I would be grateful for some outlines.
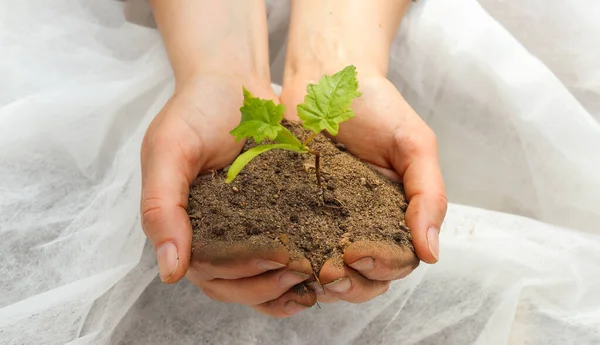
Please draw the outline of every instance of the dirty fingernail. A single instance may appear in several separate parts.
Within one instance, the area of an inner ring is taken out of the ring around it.
[[[290,288],[295,285],[309,278],[309,276],[305,274],[297,272],[285,271],[287,272],[282,273],[278,281],[280,287],[285,288]]]
[[[341,278],[324,286],[326,289],[336,293],[344,293],[350,290],[351,286],[351,282],[349,278]]]
[[[259,269],[266,271],[279,269],[285,267],[286,265],[276,262],[268,260],[259,260],[257,264]]]
[[[320,283],[316,281],[307,284],[317,295],[321,295],[324,294],[324,290]]]
[[[432,227],[428,229],[427,235],[427,239],[429,248],[431,255],[435,257],[436,261],[440,260],[439,259],[439,232],[436,228]]]
[[[359,260],[349,265],[351,267],[356,270],[360,271],[364,271],[369,270],[373,268],[375,263],[374,259],[370,257],[366,257],[364,258]]]
[[[161,281],[166,282],[170,279],[173,274],[177,271],[179,260],[178,256],[177,249],[174,243],[170,242],[162,245],[158,248],[156,252],[158,264],[159,274]]]
[[[289,315],[294,315],[309,308],[308,306],[302,305],[294,301],[289,301],[284,304],[284,311]]]

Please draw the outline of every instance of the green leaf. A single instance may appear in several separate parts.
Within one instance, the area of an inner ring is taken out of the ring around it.
[[[282,149],[296,152],[301,153],[308,153],[305,149],[297,146],[286,144],[271,144],[265,145],[257,146],[249,150],[238,156],[236,160],[232,164],[229,169],[227,174],[226,183],[231,183],[236,177],[243,168],[253,159],[259,155],[270,150],[275,149]]]
[[[275,141],[282,144],[288,144],[293,145],[298,147],[302,147],[302,143],[286,128],[282,126],[282,129],[278,134],[274,141]]]
[[[303,122],[303,127],[316,133],[326,130],[333,136],[337,135],[339,130],[339,123],[350,119],[354,117],[354,113],[351,107],[353,100],[362,94],[358,91],[358,84],[356,68],[353,66],[349,66],[331,76],[325,76],[319,80],[318,84],[309,84],[307,88],[307,95],[305,96],[304,103],[297,106],[298,115]]]
[[[264,100],[253,96],[248,90],[244,88],[244,104],[240,109],[242,116],[240,124],[230,132],[238,141],[245,138],[252,138],[257,144],[268,138],[274,141],[283,127],[280,123],[283,117],[285,110],[285,106],[281,104],[277,105],[271,100]]]

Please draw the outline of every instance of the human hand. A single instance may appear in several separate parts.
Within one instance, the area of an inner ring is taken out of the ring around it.
[[[243,85],[258,97],[276,100],[270,81],[265,2],[261,0],[236,1],[184,0],[150,0],[172,66],[175,78],[175,93],[149,127],[142,146],[142,226],[156,249],[160,278],[167,283],[175,283],[185,276],[213,299],[250,305],[261,312],[276,316],[288,316],[316,303],[314,293],[301,296],[287,292],[291,286],[307,278],[311,270],[307,261],[289,262],[289,254],[284,248],[258,249],[242,242],[224,254],[203,246],[190,257],[192,237],[191,224],[186,211],[190,186],[200,173],[224,167],[233,161],[242,148],[244,142],[236,142],[229,132],[239,124]]]
[[[208,297],[225,302],[234,302],[250,306],[263,313],[276,316],[287,316],[307,308],[317,301],[313,293],[300,296],[288,291],[293,286],[308,278],[312,271],[309,263],[305,260],[290,262],[286,248],[253,248],[248,244],[241,244],[229,250],[225,258],[219,251],[197,250],[190,259],[192,232],[190,221],[186,211],[190,186],[200,173],[224,167],[232,162],[241,150],[243,142],[236,142],[229,133],[240,121],[239,109],[242,103],[242,82],[228,76],[216,74],[204,74],[187,79],[156,117],[149,127],[142,146],[142,164],[143,186],[141,207],[143,227],[156,249],[161,281],[172,283],[180,280],[186,271],[188,279],[203,290]],[[268,87],[244,85],[261,98],[277,99],[267,82]]]
[[[344,251],[344,266],[340,267],[328,262],[322,267],[319,278],[327,293],[318,295],[319,301],[330,302],[341,300],[357,303],[367,301],[386,291],[391,281],[407,276],[421,261],[429,263],[437,263],[439,256],[438,234],[446,212],[447,201],[438,159],[436,138],[433,132],[405,101],[393,84],[386,79],[387,65],[391,45],[401,18],[411,1],[384,0],[348,3],[342,0],[310,1],[292,1],[292,16],[281,100],[286,106],[288,119],[297,121],[296,106],[303,101],[307,84],[316,82],[325,74],[330,75],[351,64],[357,66],[360,96],[352,105],[356,117],[340,124],[340,131],[334,139],[345,145],[349,152],[367,162],[387,176],[403,183],[409,204],[406,215],[417,257],[409,250],[377,243],[355,242]],[[319,285],[314,288],[320,293]]]
[[[411,232],[416,253],[421,260],[430,263],[436,262],[439,256],[438,235],[446,211],[447,203],[443,182],[438,162],[436,137],[433,132],[410,107],[393,85],[385,77],[373,75],[359,79],[359,86],[362,96],[356,99],[352,107],[356,117],[341,124],[339,134],[333,139],[345,145],[349,152],[365,161],[390,178],[403,183],[409,203],[405,220]],[[352,302],[364,302],[386,291],[391,280],[405,277],[418,265],[418,261],[410,250],[400,251],[392,246],[373,243],[357,242],[347,248],[344,254],[345,267],[340,267],[329,262],[324,265],[320,273],[320,280],[329,293],[318,296],[320,301],[328,302],[340,299]],[[297,104],[302,102],[308,82],[316,82],[320,76],[314,75],[310,77],[296,75],[285,82],[281,99],[288,109],[286,115],[291,121],[298,120],[295,110]]]

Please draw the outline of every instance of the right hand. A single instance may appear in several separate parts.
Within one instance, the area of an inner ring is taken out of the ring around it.
[[[250,306],[262,313],[278,317],[286,317],[308,308],[317,301],[313,292],[300,296],[289,290],[292,286],[308,278],[312,271],[308,261],[290,262],[289,254],[285,248],[256,251],[243,244],[231,251],[227,265],[220,264],[210,252],[196,251],[191,259],[192,230],[187,210],[189,187],[200,173],[223,168],[229,164],[237,157],[244,143],[236,141],[229,133],[240,121],[240,108],[243,102],[242,82],[234,77],[217,74],[204,74],[186,79],[149,126],[142,145],[141,155],[142,169],[142,192],[141,209],[143,230],[152,242],[156,251],[160,277],[163,282],[176,283],[187,273],[187,278],[204,291],[207,296],[225,302],[234,302]],[[277,99],[268,82],[243,84],[258,97],[269,99]]]

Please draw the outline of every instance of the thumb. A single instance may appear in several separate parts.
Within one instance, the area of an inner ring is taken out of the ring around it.
[[[154,246],[158,263],[159,276],[162,281],[168,283],[174,283],[180,280],[187,271],[191,254],[192,229],[187,212],[187,206],[190,184],[195,174],[181,164],[190,161],[174,149],[180,146],[175,144],[179,138],[170,138],[164,136],[147,134],[142,145],[141,159],[142,167],[142,192],[141,205],[142,227]]]
[[[437,141],[431,129],[427,128],[426,132],[420,131],[423,135],[415,136],[411,135],[407,138],[396,138],[391,161],[394,168],[402,178],[403,183],[409,204],[406,214],[406,221],[411,233],[417,256],[423,261],[431,264],[437,262],[439,258],[439,232],[446,214],[447,206],[447,198],[438,159]]]

